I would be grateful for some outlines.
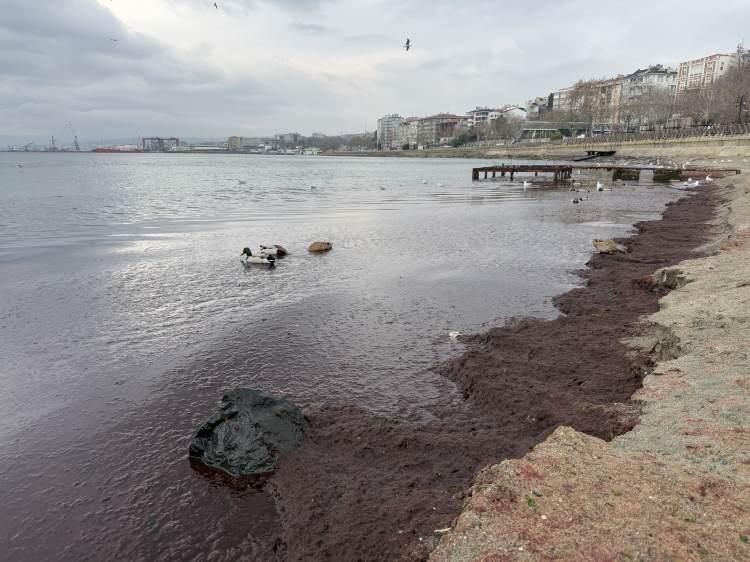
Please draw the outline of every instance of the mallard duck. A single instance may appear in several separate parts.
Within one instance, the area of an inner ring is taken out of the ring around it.
[[[240,257],[241,263],[246,267],[250,267],[250,265],[268,265],[270,269],[275,266],[276,257],[269,255],[253,255],[251,249],[246,247],[243,251]]]
[[[277,244],[271,245],[267,245],[259,244],[261,256],[269,256],[284,257],[288,255],[287,250],[282,246]]]

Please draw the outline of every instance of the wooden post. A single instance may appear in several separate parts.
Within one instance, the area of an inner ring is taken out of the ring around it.
[[[488,175],[488,173],[486,169],[484,172],[484,179],[487,179]]]
[[[493,179],[496,178],[496,171],[494,168],[492,172],[492,177]]]
[[[514,170],[511,170],[510,175],[510,180],[513,181],[514,177],[514,172],[515,174]]]
[[[478,181],[479,179],[479,171],[477,168],[473,168],[472,173],[472,181]]]

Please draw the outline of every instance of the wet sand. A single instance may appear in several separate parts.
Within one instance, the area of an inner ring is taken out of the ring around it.
[[[387,419],[353,407],[319,407],[306,410],[310,425],[304,446],[284,459],[269,483],[283,522],[281,536],[268,538],[278,560],[425,560],[440,537],[436,530],[448,527],[461,509],[463,497],[478,470],[503,459],[521,457],[561,425],[608,440],[631,429],[637,421],[637,409],[630,399],[652,365],[648,354],[633,352],[620,341],[640,334],[639,318],[657,311],[659,294],[652,292],[648,278],[656,270],[695,256],[694,250],[708,240],[717,197],[713,189],[704,188],[668,206],[661,220],[638,223],[636,236],[621,241],[631,250],[627,254],[595,255],[580,274],[586,285],[559,296],[554,302],[564,315],[554,320],[520,319],[470,339],[466,353],[435,368],[458,385],[466,401],[460,408],[447,403],[435,405],[432,422]]]

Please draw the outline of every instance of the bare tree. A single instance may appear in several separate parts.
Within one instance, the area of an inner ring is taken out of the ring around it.
[[[734,60],[727,72],[718,79],[712,86],[714,116],[716,120],[725,123],[744,123],[747,119],[747,112],[750,102],[748,98],[750,94],[750,54],[741,43],[737,49]]]
[[[672,92],[666,87],[652,86],[645,89],[637,95],[628,99],[621,109],[621,116],[628,129],[634,126],[654,128],[666,125],[672,115],[674,108],[674,98]]]

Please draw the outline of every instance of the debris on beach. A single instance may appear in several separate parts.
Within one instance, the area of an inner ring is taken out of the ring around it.
[[[627,253],[627,249],[624,245],[616,243],[614,240],[593,239],[592,243],[597,252],[601,254],[611,254],[616,252]]]
[[[455,341],[456,340],[462,335],[461,332],[457,331],[450,331],[449,334],[448,334],[451,339]]]

